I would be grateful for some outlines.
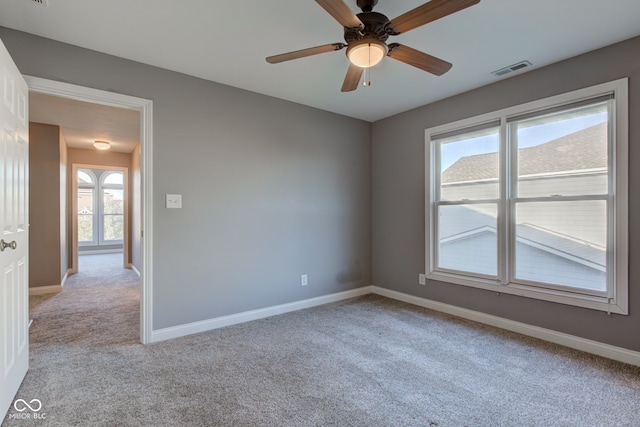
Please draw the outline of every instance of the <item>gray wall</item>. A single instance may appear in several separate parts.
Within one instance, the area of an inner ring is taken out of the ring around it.
[[[29,176],[30,189],[29,194],[30,217],[29,252],[29,287],[36,287],[60,285],[63,274],[61,270],[61,246],[60,237],[61,233],[60,202],[60,128],[56,126],[31,122],[29,128],[30,135],[29,154],[30,161]]]
[[[637,328],[640,323],[640,270],[637,262],[640,236],[640,224],[632,219],[640,207],[640,168],[632,166],[640,163],[640,37],[517,76],[374,123],[372,132],[373,196],[373,284],[406,293],[626,348],[640,352],[640,335]],[[418,275],[425,270],[425,216],[424,155],[425,129],[435,126],[546,97],[617,79],[629,76],[630,94],[630,166],[630,251],[629,282],[630,312],[629,316],[611,315],[602,312],[503,294],[467,287],[430,281],[425,287],[417,285]]]
[[[361,287],[371,284],[371,124],[361,121],[56,42],[0,27],[0,36],[22,73],[150,99],[154,101],[153,158],[154,187],[153,330]],[[183,209],[164,209],[165,193],[183,194]],[[300,274],[308,274],[309,286],[300,287]]]

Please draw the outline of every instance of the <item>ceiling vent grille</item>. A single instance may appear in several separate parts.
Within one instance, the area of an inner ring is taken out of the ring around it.
[[[492,72],[491,74],[492,74],[499,77],[510,73],[524,68],[532,66],[532,65],[529,61],[525,60],[509,66]]]
[[[40,5],[47,6],[48,4],[48,0],[31,0],[31,2]]]

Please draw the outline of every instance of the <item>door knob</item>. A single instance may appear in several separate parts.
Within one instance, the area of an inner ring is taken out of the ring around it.
[[[5,242],[3,238],[1,241],[0,239],[0,251],[4,251],[7,248],[14,249],[14,251],[17,247],[17,244],[15,240],[11,242]]]

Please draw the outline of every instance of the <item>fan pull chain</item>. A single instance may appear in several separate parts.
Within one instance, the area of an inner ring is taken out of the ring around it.
[[[365,68],[364,71],[363,86],[366,87],[371,86],[370,75],[370,68]]]
[[[371,61],[371,45],[369,42],[369,47],[368,51],[369,57],[369,62],[368,60],[369,67],[365,68],[364,70],[363,87],[367,87],[371,86],[370,76],[370,72],[371,66],[370,67]]]

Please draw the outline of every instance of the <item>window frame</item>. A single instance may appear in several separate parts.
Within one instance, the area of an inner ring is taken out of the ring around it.
[[[76,199],[78,198],[79,190],[84,189],[91,190],[93,194],[92,231],[92,241],[78,241],[79,247],[94,248],[98,248],[102,246],[124,245],[124,239],[114,240],[104,240],[104,219],[105,213],[104,204],[104,189],[113,189],[122,190],[124,199],[123,212],[123,226],[125,221],[126,211],[126,200],[127,194],[126,189],[127,175],[124,170],[108,168],[106,169],[99,169],[95,167],[78,167],[76,171]],[[110,184],[104,182],[107,177],[112,174],[121,174],[123,179],[123,184]],[[80,172],[87,173],[93,181],[92,185],[78,182],[78,176]],[[96,170],[102,171],[96,176]],[[76,211],[76,217],[81,215]],[[107,215],[117,215],[115,214],[105,214]]]
[[[110,240],[105,240],[104,236],[105,216],[122,216],[123,226],[124,229],[124,218],[126,213],[124,209],[124,205],[125,189],[124,185],[125,179],[124,171],[107,169],[103,171],[100,177],[98,196],[100,222],[98,230],[98,246],[119,245],[124,243],[124,239]],[[123,194],[123,214],[106,214],[104,204],[105,190],[110,190],[108,189],[122,190]],[[114,174],[118,174],[122,176],[123,184],[115,184],[105,183],[105,181],[109,176]]]
[[[77,199],[80,192],[80,189],[91,190],[93,203],[91,216],[92,216],[92,241],[80,241],[78,237],[78,246],[99,246],[99,240],[97,232],[99,226],[98,221],[98,217],[99,213],[97,196],[98,194],[98,185],[99,187],[98,179],[94,172],[90,169],[81,168],[77,170],[75,178],[77,191],[76,198]],[[85,173],[93,180],[91,184],[79,182],[79,176],[80,172]],[[79,221],[80,212],[76,212],[76,221]]]
[[[628,315],[628,78],[613,81],[530,102],[427,129],[425,133],[425,269],[428,279],[554,302],[620,314]],[[515,239],[515,201],[510,190],[515,178],[509,171],[509,166],[517,154],[511,151],[509,137],[509,119],[527,114],[533,114],[555,108],[569,107],[577,102],[594,99],[607,94],[613,94],[613,103],[610,134],[613,141],[608,148],[613,155],[609,161],[610,198],[608,216],[607,248],[608,277],[606,294],[597,295],[556,287],[544,287],[513,281],[515,253],[509,249]],[[440,172],[438,146],[431,137],[457,132],[463,132],[499,121],[499,157],[500,167],[498,182],[497,252],[498,260],[496,277],[436,268],[437,244],[437,207],[444,205],[437,199],[439,179],[436,175]]]

